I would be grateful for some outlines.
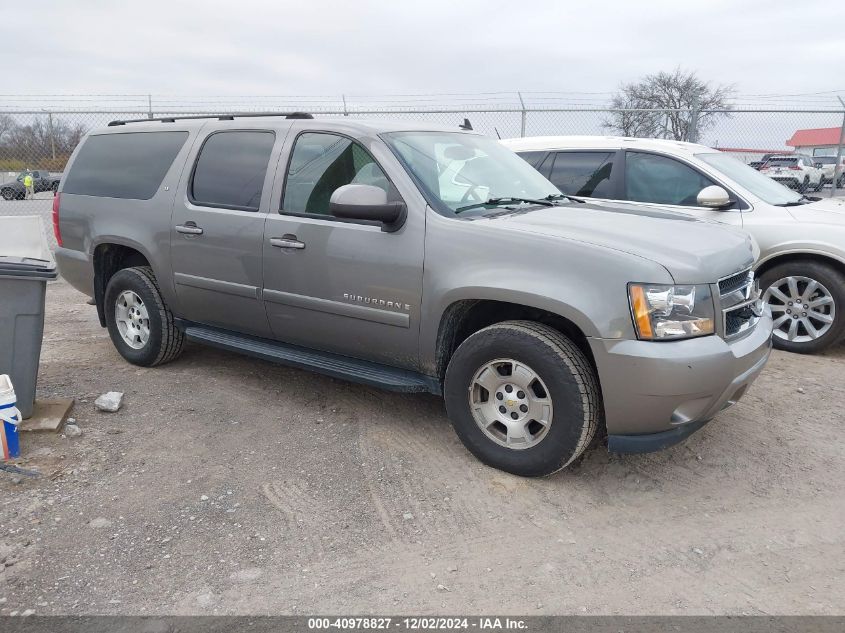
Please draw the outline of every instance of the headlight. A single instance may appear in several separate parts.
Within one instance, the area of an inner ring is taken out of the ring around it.
[[[714,333],[714,303],[709,285],[677,286],[654,284],[628,284],[629,296],[636,332],[640,340],[667,340],[708,335]]]

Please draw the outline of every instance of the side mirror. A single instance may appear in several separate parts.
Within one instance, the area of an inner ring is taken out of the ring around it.
[[[727,207],[733,202],[725,189],[720,186],[712,185],[701,190],[697,197],[697,203],[699,206],[718,209]]]
[[[349,184],[340,187],[333,192],[330,199],[329,208],[331,215],[340,218],[378,222],[382,224],[382,230],[386,232],[393,232],[399,229],[403,224],[407,214],[406,206],[400,202],[387,202],[387,194],[383,189],[371,185],[359,184]]]

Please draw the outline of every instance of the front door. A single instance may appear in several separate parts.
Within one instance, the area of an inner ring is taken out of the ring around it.
[[[374,223],[342,221],[329,215],[329,197],[338,187],[355,182],[384,188],[390,201],[403,201],[398,189],[362,143],[345,136],[321,132],[302,131],[295,139],[289,160],[280,164],[285,183],[278,208],[268,214],[263,246],[264,266],[264,302],[273,334],[278,340],[409,369],[418,368],[418,344],[425,223],[424,208],[409,207],[405,225],[391,234]]]
[[[737,209],[723,210],[698,206],[697,195],[706,187],[718,184],[702,173],[690,166],[676,159],[649,152],[625,151],[622,200],[649,205],[658,205],[705,219],[738,226],[743,225],[743,214]]]
[[[260,295],[262,273],[261,248],[269,196],[261,195],[271,179],[268,169],[276,137],[274,132],[266,130],[226,130],[213,132],[203,142],[190,173],[183,178],[172,215],[171,242],[173,278],[181,315],[192,321],[261,336],[269,336],[270,332]]]

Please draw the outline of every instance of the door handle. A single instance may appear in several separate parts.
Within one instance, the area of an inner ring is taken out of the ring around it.
[[[306,244],[296,239],[296,237],[291,235],[287,235],[281,238],[277,237],[270,238],[270,243],[273,247],[289,249],[304,249]]]
[[[176,225],[175,229],[178,233],[190,235],[199,235],[203,234],[203,228],[197,227],[195,223],[189,221],[182,225]]]

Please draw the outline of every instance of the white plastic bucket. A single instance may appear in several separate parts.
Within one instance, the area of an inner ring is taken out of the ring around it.
[[[0,420],[3,424],[0,428],[0,447],[2,459],[6,460],[18,457],[20,452],[17,427],[22,418],[20,411],[16,407],[16,395],[10,377],[3,373],[0,377]]]

